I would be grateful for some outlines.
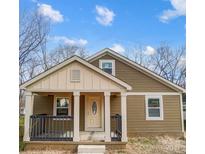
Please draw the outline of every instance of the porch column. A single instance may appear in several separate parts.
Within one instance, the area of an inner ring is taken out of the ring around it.
[[[106,142],[110,142],[111,141],[111,137],[110,133],[111,135],[110,128],[110,92],[104,92],[105,102],[105,140]]]
[[[80,92],[75,92],[73,93],[74,97],[74,134],[73,141],[80,141],[79,130],[79,115],[80,109],[79,111],[80,103]]]
[[[25,112],[24,127],[24,141],[30,141],[29,131],[30,127],[29,129],[30,123],[30,117],[33,113],[33,108],[34,94],[33,96],[32,92],[30,92],[26,91],[25,94]]]
[[[122,127],[122,136],[121,141],[127,142],[128,138],[127,140],[127,100],[126,95],[127,97],[126,93],[122,92],[121,95],[121,115],[122,123],[121,121]]]

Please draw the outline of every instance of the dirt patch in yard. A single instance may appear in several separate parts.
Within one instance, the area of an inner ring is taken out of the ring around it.
[[[185,154],[186,152],[186,143],[185,138],[177,138],[166,136],[158,136],[154,137],[137,137],[129,138],[129,140],[127,144],[127,148],[123,150],[108,150],[107,149],[106,154]],[[21,154],[69,154],[72,152],[66,151],[57,151],[51,150],[53,151],[49,151],[45,150],[47,151],[22,151]]]
[[[129,154],[185,154],[186,152],[186,140],[185,142],[184,138],[175,138],[167,136],[158,136],[156,137],[137,137],[129,138],[129,141],[125,150],[111,150],[107,151],[107,154],[115,153],[118,154],[122,153]]]
[[[67,151],[57,151],[54,150],[50,151],[28,151],[20,152],[20,154],[73,154],[71,152]]]

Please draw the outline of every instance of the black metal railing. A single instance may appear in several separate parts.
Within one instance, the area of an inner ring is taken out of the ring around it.
[[[33,115],[31,116],[30,117],[30,140],[33,141],[43,141],[41,140],[50,141],[72,141],[73,139],[73,117],[69,116],[59,116],[41,115]]]
[[[121,141],[122,132],[121,125],[121,115],[117,114],[113,116],[111,116],[111,140],[114,141]]]

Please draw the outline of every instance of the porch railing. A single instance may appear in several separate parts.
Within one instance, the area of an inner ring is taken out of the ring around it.
[[[121,133],[122,135],[121,131],[122,133],[121,124],[121,115],[117,114],[113,116],[111,116],[111,140],[114,141],[121,141]]]
[[[31,116],[30,117],[30,140],[33,141],[43,141],[41,140],[50,141],[72,141],[73,139],[73,117],[69,116],[59,116],[41,115],[33,115]]]

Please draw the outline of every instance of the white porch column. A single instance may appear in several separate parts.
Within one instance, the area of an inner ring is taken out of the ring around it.
[[[105,140],[106,142],[110,142],[111,140],[110,124],[110,92],[104,92],[105,102]]]
[[[80,92],[76,91],[78,92],[75,92],[73,93],[74,97],[74,134],[73,141],[80,141],[79,130],[79,115],[80,109],[79,111],[80,103]]]
[[[26,91],[25,94],[25,112],[24,127],[24,141],[30,141],[29,131],[30,127],[29,129],[30,123],[30,117],[33,113],[33,107],[34,95],[30,92]]]
[[[121,115],[122,123],[121,121],[122,127],[122,136],[121,141],[126,142],[128,141],[127,136],[127,100],[126,95],[127,97],[126,93],[121,93]]]

